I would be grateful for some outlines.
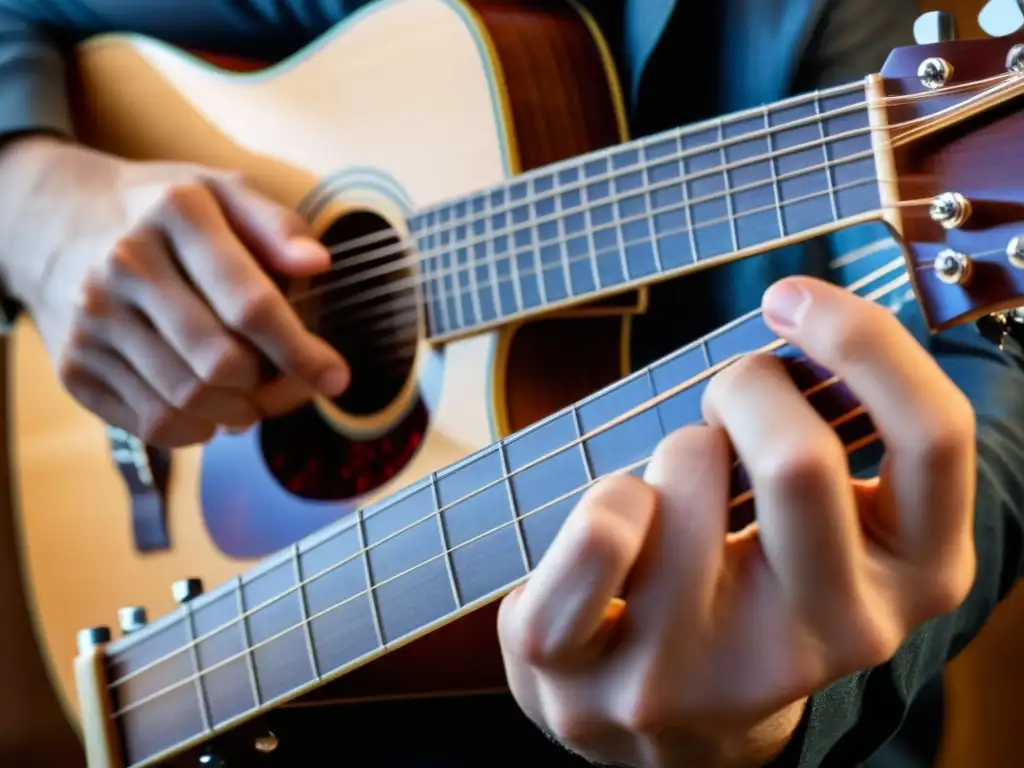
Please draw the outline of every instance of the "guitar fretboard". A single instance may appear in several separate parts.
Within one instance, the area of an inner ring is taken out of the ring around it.
[[[139,632],[108,646],[108,673],[128,766],[150,759],[181,744],[209,736],[239,720],[258,713],[376,657],[392,645],[450,621],[472,607],[497,597],[535,568],[578,498],[594,478],[624,469],[641,473],[654,447],[668,432],[700,420],[700,398],[707,381],[701,374],[736,355],[764,348],[776,339],[755,312],[528,429],[487,448],[334,525],[275,556],[235,580],[193,600]],[[833,279],[881,303],[908,292],[902,255],[894,245],[837,264]],[[855,441],[864,425],[848,424],[847,443]],[[664,397],[655,407],[640,408],[659,395]]]
[[[880,209],[879,189],[864,84],[856,84],[797,98],[639,140],[517,176],[505,185],[423,211],[409,221],[420,255],[420,270],[429,334],[436,338],[458,335],[524,315],[579,302],[709,266],[743,252],[766,249]]]

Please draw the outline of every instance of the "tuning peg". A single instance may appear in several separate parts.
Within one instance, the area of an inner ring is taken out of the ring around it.
[[[917,43],[923,45],[944,42],[949,42],[955,40],[957,35],[955,19],[950,13],[942,11],[933,11],[921,15],[914,24],[914,36]]]
[[[189,578],[176,581],[172,586],[172,593],[175,600],[179,604],[183,604],[197,597],[203,593],[203,584],[200,578]]]
[[[1018,31],[1024,24],[1024,0],[989,0],[978,14],[978,24],[985,33],[993,37],[1002,37],[1010,35]]]
[[[79,654],[84,654],[92,650],[98,646],[111,642],[111,632],[108,626],[97,626],[83,629],[78,632],[77,637],[77,646]]]
[[[118,623],[123,634],[127,635],[144,627],[148,622],[146,608],[139,606],[129,606],[118,609]]]

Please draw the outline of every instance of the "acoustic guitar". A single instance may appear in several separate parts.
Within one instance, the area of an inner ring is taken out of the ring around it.
[[[286,288],[303,317],[351,361],[356,375],[348,393],[205,446],[163,454],[99,423],[61,389],[31,321],[22,320],[13,337],[13,463],[26,581],[42,650],[69,714],[81,727],[91,766],[195,765],[212,739],[303,698],[329,695],[336,702],[504,687],[493,622],[496,600],[529,574],[582,490],[608,472],[639,471],[664,433],[698,419],[700,391],[712,374],[755,349],[790,356],[807,394],[854,451],[872,447],[875,429],[839,382],[803,363],[752,312],[639,372],[628,372],[628,330],[651,285],[861,223],[882,222],[898,237],[903,249],[867,248],[835,260],[833,277],[852,291],[891,307],[917,300],[930,329],[938,330],[1024,305],[1023,153],[1018,153],[1024,46],[1008,37],[895,50],[880,75],[640,140],[629,140],[615,70],[595,24],[575,4],[392,0],[371,5],[295,56],[271,67],[194,55],[145,37],[106,34],[80,46],[75,69],[76,125],[84,142],[125,157],[181,160],[240,170],[264,193],[303,212],[335,255],[330,273]],[[738,468],[735,482],[737,526],[750,522],[751,495]],[[122,638],[105,627],[117,617]]]

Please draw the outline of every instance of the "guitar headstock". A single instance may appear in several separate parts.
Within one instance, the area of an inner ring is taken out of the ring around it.
[[[895,49],[881,70],[886,136],[892,155],[891,179],[882,168],[883,184],[891,181],[889,199],[882,201],[907,250],[912,282],[929,326],[935,331],[1024,305],[1024,33],[1000,38],[940,42]]]

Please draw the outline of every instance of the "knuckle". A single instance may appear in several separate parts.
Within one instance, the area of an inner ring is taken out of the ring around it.
[[[173,434],[175,423],[175,414],[170,408],[156,408],[149,413],[139,418],[139,433],[137,437],[144,442],[156,445],[164,445]]]
[[[625,698],[625,703],[618,719],[620,727],[634,735],[650,737],[662,732],[673,724],[673,717],[669,707],[664,699],[651,695],[651,684],[644,684],[635,691],[632,696]]]
[[[801,489],[809,491],[831,485],[837,471],[841,471],[846,466],[846,456],[838,439],[824,434],[820,439],[800,443],[792,442],[788,445],[780,441],[773,448],[758,455],[751,462],[750,472],[755,483],[770,487]]]
[[[596,564],[603,569],[619,569],[629,567],[629,544],[627,536],[623,536],[622,526],[618,524],[614,515],[610,514],[606,505],[600,503],[600,496],[589,503],[583,503],[578,511],[575,534],[573,541],[574,556],[577,561]]]
[[[276,207],[269,223],[273,226],[275,230],[283,233],[287,235],[294,235],[308,232],[308,226],[305,219],[295,211],[281,207]]]
[[[953,387],[954,393],[944,399],[940,414],[933,414],[931,418],[919,420],[919,432],[911,443],[920,453],[918,460],[932,465],[943,466],[954,460],[962,458],[965,453],[974,449],[975,433],[976,427],[974,410],[968,399],[958,390]]]
[[[949,613],[960,607],[973,588],[977,572],[977,559],[973,541],[967,541],[960,556],[947,561],[937,574],[930,574],[922,591],[925,602],[923,606],[924,618],[928,619]]]
[[[119,238],[111,248],[103,265],[91,275],[93,280],[97,285],[104,286],[115,280],[145,280],[150,276],[151,268],[148,255],[151,250],[152,238],[150,232],[144,231],[134,232]]]
[[[172,389],[170,396],[170,404],[179,410],[186,412],[195,408],[200,402],[208,390],[204,383],[198,379],[190,378],[180,383]]]
[[[764,376],[776,376],[785,373],[781,362],[774,355],[759,353],[746,355],[736,360],[715,374],[708,383],[703,398],[704,402],[714,404],[727,402],[732,396],[736,388]]]
[[[537,669],[545,669],[555,661],[545,641],[545,633],[539,621],[532,617],[524,617],[523,623],[514,632],[515,642],[515,651],[528,665]]]
[[[242,298],[231,310],[225,320],[233,330],[244,333],[252,332],[265,325],[265,319],[273,310],[277,298],[271,288],[261,288]]]
[[[544,639],[545,635],[543,622],[534,611],[530,610],[524,597],[527,591],[527,587],[522,587],[500,603],[497,621],[499,638],[502,647],[505,652],[526,662],[529,666],[539,669],[546,667],[552,660]]]
[[[658,475],[667,475],[675,488],[704,488],[709,480],[720,476],[723,465],[723,457],[728,457],[729,445],[727,435],[723,430],[700,425],[689,425],[673,431],[660,442],[653,453],[651,464],[659,470]],[[684,467],[688,470],[682,473],[677,470]]]
[[[184,221],[192,221],[198,218],[204,208],[209,204],[211,197],[208,189],[200,182],[196,181],[190,183],[170,185],[165,188],[158,203],[157,209],[161,215]]]
[[[595,724],[591,719],[574,707],[565,704],[558,700],[554,700],[547,708],[544,719],[552,736],[562,744],[579,744],[586,743],[595,730]]]
[[[88,374],[79,357],[71,350],[65,350],[61,355],[57,367],[58,379],[75,396],[81,388],[82,383]]]
[[[243,386],[256,382],[250,382],[249,378],[255,378],[256,370],[255,360],[240,345],[230,340],[217,346],[210,354],[203,375],[204,381],[210,386],[218,387]]]
[[[895,321],[883,307],[869,302],[857,302],[844,312],[836,312],[826,327],[821,329],[824,333],[827,359],[841,363],[846,366],[856,366],[872,348],[876,348],[887,338],[896,333],[906,332],[891,326]]]
[[[85,318],[98,319],[106,317],[110,314],[112,305],[111,298],[104,280],[95,273],[88,276],[83,283],[76,300],[75,313],[78,318]]]

